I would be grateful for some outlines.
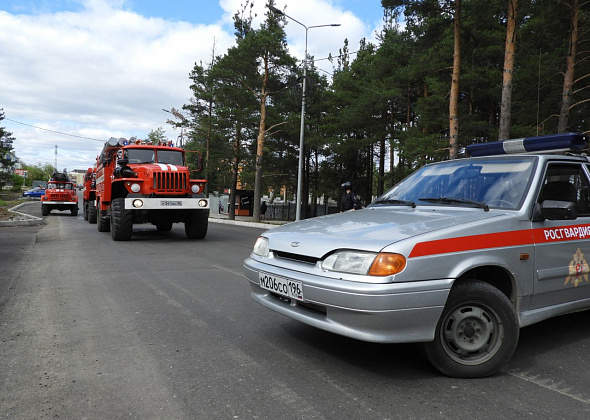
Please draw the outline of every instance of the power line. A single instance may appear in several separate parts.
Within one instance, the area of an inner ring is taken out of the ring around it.
[[[13,122],[19,124],[42,130],[43,130],[54,133],[67,136],[96,141],[101,141],[99,142],[103,143],[105,142],[104,138],[103,140],[97,139],[66,133],[61,132],[48,129],[32,125],[14,120],[8,118],[4,118],[5,120]]]

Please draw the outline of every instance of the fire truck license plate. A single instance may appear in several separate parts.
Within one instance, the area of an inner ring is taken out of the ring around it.
[[[268,274],[269,273],[259,272],[259,283],[261,287],[275,293],[295,299],[303,302],[302,284],[301,282]]]
[[[182,206],[182,201],[162,201],[160,202],[161,206]]]

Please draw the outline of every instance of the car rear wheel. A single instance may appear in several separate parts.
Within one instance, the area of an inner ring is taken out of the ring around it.
[[[447,376],[462,378],[478,378],[490,376],[495,373],[505,365],[515,351],[519,335],[519,326],[517,316],[509,299],[495,287],[477,280],[468,280],[458,284],[452,289],[436,329],[434,341],[424,345],[426,355],[434,367]]]

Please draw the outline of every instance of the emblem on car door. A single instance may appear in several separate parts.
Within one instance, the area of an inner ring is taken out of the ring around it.
[[[294,241],[296,242],[292,242],[291,245],[293,247],[298,247],[300,246],[300,242]]]

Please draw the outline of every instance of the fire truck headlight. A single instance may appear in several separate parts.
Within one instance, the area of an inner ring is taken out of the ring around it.
[[[191,187],[191,191],[196,194],[197,192],[198,194],[200,190],[199,185],[195,184],[194,183]]]
[[[133,207],[138,208],[142,207],[143,205],[143,201],[140,199],[134,199],[132,203]]]
[[[133,183],[130,187],[131,191],[135,193],[139,192],[141,188],[139,184],[135,183]]]
[[[207,200],[199,200],[198,204],[200,208],[201,207],[207,207],[208,203],[207,204]]]

